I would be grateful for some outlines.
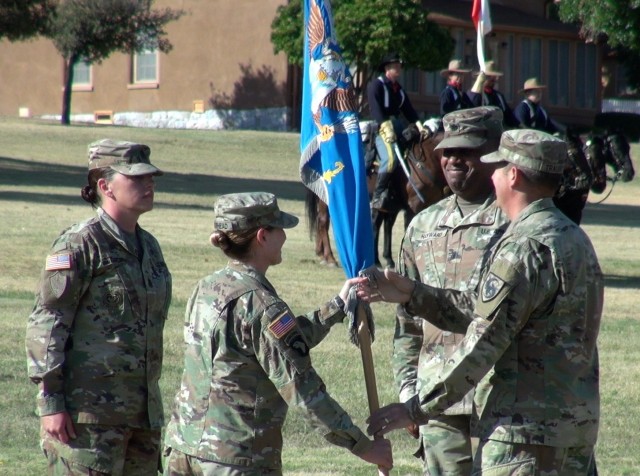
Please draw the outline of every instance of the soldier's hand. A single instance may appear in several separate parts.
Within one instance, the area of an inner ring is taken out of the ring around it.
[[[442,119],[433,117],[423,122],[423,129],[421,130],[421,134],[423,139],[427,139],[436,135],[440,129]]]
[[[480,94],[479,93],[483,91],[484,83],[487,78],[486,74],[484,72],[480,72],[472,88],[471,89],[472,92]]]
[[[411,424],[407,425],[406,430],[414,439],[418,439],[420,434],[419,429],[419,425],[415,423],[412,422]]]
[[[419,140],[421,135],[420,130],[417,125],[412,123],[408,126],[402,131],[402,135],[405,142],[410,144]],[[418,124],[422,127],[422,125],[418,120]]]
[[[367,420],[368,425],[367,432],[370,435],[381,436],[391,431],[405,427],[412,423],[412,421],[407,408],[403,403],[394,403],[379,409],[371,414],[371,415]]]
[[[41,416],[41,424],[42,428],[47,434],[63,443],[68,443],[70,439],[75,439],[76,435],[72,420],[69,414],[66,411],[54,414]]]
[[[379,133],[385,142],[389,143],[393,143],[397,140],[392,121],[391,120],[387,120],[380,125],[379,129]]]
[[[367,452],[357,455],[362,459],[379,467],[380,468],[388,470],[392,469],[393,465],[393,459],[391,445],[390,441],[385,439],[377,439],[373,441],[373,445]]]
[[[357,293],[358,298],[366,302],[375,302],[382,301],[403,304],[409,302],[417,283],[413,280],[399,274],[388,269],[383,272],[375,270],[362,279],[355,282],[358,284]]]

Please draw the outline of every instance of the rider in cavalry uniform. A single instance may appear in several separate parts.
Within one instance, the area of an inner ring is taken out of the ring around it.
[[[494,69],[494,61],[487,61],[485,67],[485,71],[478,72],[476,80],[471,90],[467,92],[467,96],[475,107],[484,106],[494,106],[499,108],[503,113],[503,121],[506,129],[518,128],[519,123],[507,101],[503,94],[495,88],[496,84],[503,73]]]
[[[524,95],[525,99],[516,107],[514,114],[520,123],[521,127],[540,130],[551,134],[564,132],[565,127],[551,118],[548,113],[541,105],[542,92],[547,86],[539,83],[537,78],[530,78],[525,81],[523,89],[519,91]]]
[[[462,109],[466,109],[474,107],[469,98],[463,90],[464,79],[464,75],[471,72],[470,70],[462,68],[462,61],[455,59],[449,62],[448,68],[441,71],[441,75],[447,79],[447,84],[441,93],[440,98],[440,115],[443,116],[450,112]]]
[[[397,162],[393,148],[402,132],[410,123],[418,123],[418,128],[422,128],[418,120],[418,115],[411,103],[409,98],[398,81],[402,72],[402,60],[397,53],[391,53],[384,58],[379,67],[380,75],[369,83],[367,91],[370,114],[378,126],[378,134],[374,141],[379,160],[378,176],[376,186],[371,203],[372,209],[384,210],[388,200],[387,188],[393,172],[397,166]]]

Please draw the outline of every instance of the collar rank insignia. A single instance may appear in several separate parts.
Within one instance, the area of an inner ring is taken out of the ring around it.
[[[282,313],[273,321],[269,324],[268,328],[277,339],[281,339],[285,335],[294,328],[296,327],[296,319],[292,316],[288,310]]]
[[[487,302],[495,298],[501,290],[505,284],[505,281],[504,281],[493,273],[491,271],[488,276],[485,280],[482,288],[481,295],[483,302]]]

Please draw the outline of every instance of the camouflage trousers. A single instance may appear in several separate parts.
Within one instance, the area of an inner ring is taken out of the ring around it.
[[[282,476],[282,470],[272,470],[261,468],[251,468],[244,466],[230,465],[206,460],[186,454],[173,448],[165,447],[164,454],[165,458],[164,465],[164,476]]]
[[[422,456],[423,462],[423,476],[467,476],[471,473],[472,463],[472,446],[470,434],[470,415],[440,415],[430,420],[427,424],[421,427],[421,441],[422,447],[416,456]]]
[[[45,434],[41,435],[42,439],[41,444],[48,461],[48,476],[106,475],[119,476],[140,476],[157,475],[160,455],[160,431],[140,429],[118,426],[83,424],[74,424],[77,437],[66,444]]]
[[[594,448],[590,446],[567,448],[559,448],[541,445],[519,444],[490,440],[480,442],[474,461],[472,476],[590,476],[596,474],[595,467]]]

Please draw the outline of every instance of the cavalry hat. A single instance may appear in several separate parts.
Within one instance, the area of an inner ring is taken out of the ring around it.
[[[434,149],[459,148],[477,148],[482,146],[489,140],[499,141],[503,130],[503,114],[501,110],[494,106],[484,106],[474,108],[455,111],[448,113],[443,117],[444,133],[444,138]]]
[[[214,229],[221,231],[240,231],[260,227],[292,228],[298,224],[298,218],[279,209],[276,197],[272,193],[262,192],[249,192],[228,194],[220,196],[216,202],[214,209]]]
[[[464,69],[461,60],[457,59],[454,59],[449,62],[448,68],[440,71],[441,76],[445,77],[452,73],[460,73],[462,74],[471,72],[471,69]]]
[[[520,90],[519,93],[523,93],[529,90],[536,89],[543,89],[547,87],[546,85],[540,84],[538,83],[538,79],[539,78],[535,77],[534,78],[530,78],[525,81],[523,89]]]
[[[103,168],[109,168],[124,175],[135,176],[151,174],[156,175],[163,175],[162,171],[150,163],[150,148],[146,145],[123,141],[117,141],[109,139],[104,139],[90,144],[88,148],[88,170]]]
[[[491,76],[498,77],[503,75],[502,71],[494,70],[495,62],[493,61],[487,61],[485,64],[485,70],[484,72],[486,76]],[[474,72],[475,77],[476,76],[480,74],[480,71],[476,72]]]
[[[404,64],[404,61],[397,52],[393,52],[388,54],[383,58],[378,67],[379,72],[384,72],[386,66],[390,64],[397,63]]]
[[[567,146],[565,141],[542,131],[530,129],[515,129],[507,131],[502,134],[500,144],[497,151],[481,157],[481,161],[485,163],[510,162],[519,167],[552,174],[562,174],[565,168],[567,157]]]

